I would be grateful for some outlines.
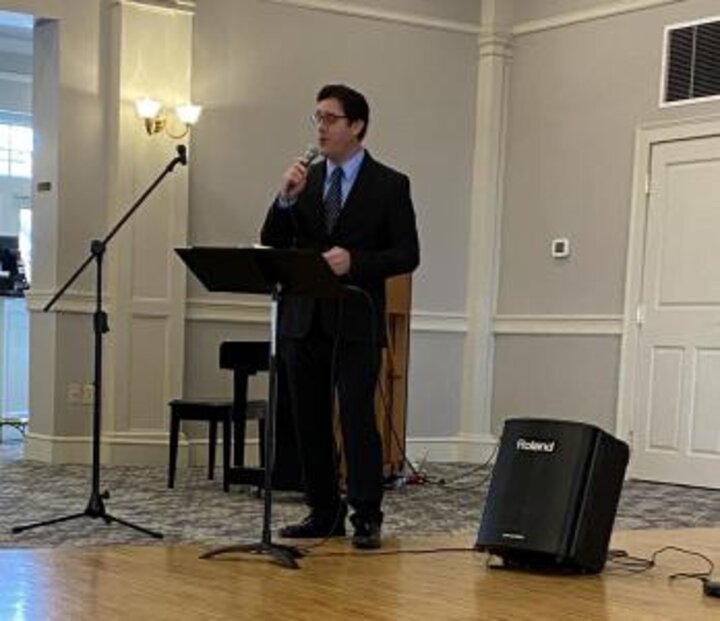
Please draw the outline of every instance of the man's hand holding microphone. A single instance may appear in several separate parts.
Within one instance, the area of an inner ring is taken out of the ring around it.
[[[280,200],[291,206],[306,186],[309,167],[312,162],[319,154],[319,148],[310,145],[302,157],[287,169],[283,175],[279,195]],[[351,255],[347,250],[338,246],[334,246],[322,254],[328,264],[335,275],[340,276],[347,274],[350,270],[351,262]]]

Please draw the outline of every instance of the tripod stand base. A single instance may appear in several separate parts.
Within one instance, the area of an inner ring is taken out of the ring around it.
[[[101,494],[92,494],[85,511],[47,520],[37,522],[21,526],[13,527],[11,533],[18,533],[29,530],[86,517],[94,519],[103,519],[107,524],[114,523],[130,528],[154,538],[159,539],[163,538],[162,534],[140,526],[133,523],[116,517],[110,514],[106,511],[103,499],[109,497],[108,491]]]
[[[300,567],[296,559],[302,558],[304,555],[300,550],[295,547],[267,542],[259,542],[257,543],[234,545],[217,548],[209,551],[201,555],[199,559],[210,559],[222,554],[231,553],[239,553],[266,554],[272,557],[281,565],[287,568],[294,569],[299,569]]]

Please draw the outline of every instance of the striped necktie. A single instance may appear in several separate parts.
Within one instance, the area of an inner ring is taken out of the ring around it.
[[[331,176],[331,181],[324,200],[325,214],[325,220],[326,230],[328,234],[332,232],[333,228],[342,208],[342,194],[341,189],[343,173],[342,167],[338,166],[334,170]]]

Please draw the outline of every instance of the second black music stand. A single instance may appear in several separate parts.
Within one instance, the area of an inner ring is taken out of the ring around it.
[[[289,249],[213,247],[194,247],[175,250],[191,271],[209,291],[219,292],[265,294],[271,296],[270,344],[268,417],[265,426],[264,506],[262,538],[260,542],[219,547],[203,554],[200,558],[207,559],[226,553],[241,552],[270,555],[284,567],[298,569],[297,559],[302,557],[302,553],[297,547],[273,543],[271,531],[272,497],[272,473],[274,465],[275,429],[277,402],[277,328],[278,308],[282,297],[286,295],[296,295],[320,298],[333,298],[342,294],[342,286],[318,251]]]

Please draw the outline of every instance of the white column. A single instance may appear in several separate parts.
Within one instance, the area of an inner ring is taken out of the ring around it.
[[[509,64],[511,57],[511,37],[507,29],[494,24],[494,2],[483,3],[483,23],[490,21],[493,25],[483,26],[478,41],[479,48],[475,151],[474,155],[471,224],[468,260],[468,331],[465,356],[460,446],[481,447],[481,451],[474,450],[461,458],[476,460],[487,459],[493,439],[490,435],[490,425],[492,390],[493,344],[492,326],[496,299],[502,196],[503,170]]]
[[[105,432],[103,436],[106,461],[110,463],[167,463],[167,401],[182,395],[186,273],[173,248],[186,246],[188,214],[188,177],[186,168],[179,164],[153,192],[113,240],[108,255],[108,295],[112,311],[105,370]],[[115,42],[113,49],[117,57],[111,60],[114,88],[107,88],[110,123],[107,129],[108,152],[116,156],[109,159],[108,228],[115,224],[177,154],[175,147],[189,139],[173,140],[164,132],[149,136],[135,111],[135,100],[144,97],[158,99],[166,106],[169,130],[177,134],[182,128],[173,115],[172,106],[191,101],[190,90],[192,35],[192,12],[185,8],[163,8],[153,4],[125,0],[113,4],[110,29]]]

